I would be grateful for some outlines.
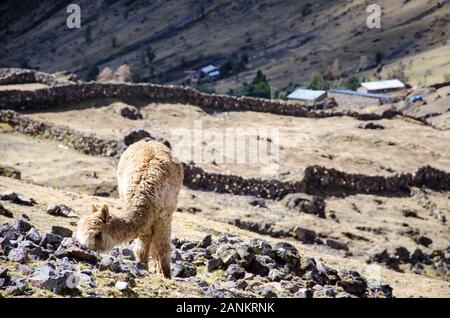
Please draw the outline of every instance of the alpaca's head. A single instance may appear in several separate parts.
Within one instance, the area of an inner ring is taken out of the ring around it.
[[[109,214],[109,210],[107,205],[103,205],[99,212],[96,207],[92,205],[92,209],[91,213],[83,217],[78,223],[76,234],[78,241],[89,248],[93,250],[100,251],[105,251],[109,250],[114,247],[114,243],[110,234],[108,230],[110,223],[111,217]]]

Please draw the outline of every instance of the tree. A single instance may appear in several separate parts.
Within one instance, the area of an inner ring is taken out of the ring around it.
[[[266,77],[261,70],[258,70],[252,82],[248,87],[248,90],[247,95],[249,96],[267,98],[271,99],[271,89]]]
[[[325,90],[329,89],[329,84],[325,79],[321,73],[314,73],[310,82],[309,87],[310,89],[317,90]]]
[[[129,67],[127,64],[123,64],[114,72],[113,77],[114,80],[120,82],[132,82],[132,75]]]
[[[108,82],[113,80],[113,72],[109,67],[105,67],[99,74],[97,77],[97,81],[102,82]]]
[[[378,51],[377,53],[376,51],[375,57],[375,61],[377,65],[381,64],[383,61],[384,57],[383,53],[382,53]]]
[[[94,65],[90,67],[89,68],[88,74],[87,76],[88,80],[95,80],[97,77],[99,73],[99,68],[97,64]]]

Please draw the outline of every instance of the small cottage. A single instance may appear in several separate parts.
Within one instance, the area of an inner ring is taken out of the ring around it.
[[[289,95],[287,97],[288,99],[293,100],[297,100],[309,102],[317,102],[322,100],[327,97],[327,91],[317,90],[301,89],[297,89]]]
[[[393,80],[377,81],[360,83],[362,84],[361,85],[359,89],[358,87],[358,92],[365,93],[373,93],[377,94],[382,93],[388,93],[400,91],[405,89],[406,88],[405,84],[400,81],[396,79]]]

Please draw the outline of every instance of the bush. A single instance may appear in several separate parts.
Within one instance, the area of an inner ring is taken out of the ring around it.
[[[330,88],[330,85],[328,81],[326,80],[325,79],[321,73],[314,73],[308,87],[309,89],[318,90],[326,90]]]
[[[132,75],[129,67],[127,64],[123,64],[115,71],[113,75],[113,79],[118,82],[132,82]]]
[[[109,67],[105,67],[99,74],[97,77],[97,81],[102,82],[108,82],[113,80],[113,72]]]

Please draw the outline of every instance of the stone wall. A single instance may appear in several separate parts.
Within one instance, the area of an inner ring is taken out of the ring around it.
[[[119,154],[121,147],[122,147],[118,141],[101,139],[93,135],[80,133],[68,127],[56,125],[42,121],[35,120],[13,111],[0,111],[0,122],[6,123],[12,126],[19,132],[32,136],[57,141],[85,154],[100,156],[114,156]]]
[[[256,178],[244,178],[240,176],[207,172],[192,164],[184,163],[185,178],[184,185],[191,189],[238,195],[248,195],[271,199],[281,199],[290,193],[305,192],[311,194],[327,195],[335,193],[346,194],[364,193],[369,194],[403,194],[409,192],[410,187],[414,186],[419,187],[426,186],[432,189],[450,191],[450,173],[444,172],[429,166],[421,167],[416,173],[396,174],[389,176],[370,176],[359,174],[353,174],[318,166],[310,166],[306,168],[303,179],[296,182],[285,182],[277,180],[267,180]],[[111,157],[118,156],[125,148],[123,141],[107,140],[78,132],[70,128],[32,119],[13,111],[0,111],[0,122],[8,123],[18,131],[25,134],[57,141],[86,154]]]
[[[336,116],[350,116],[362,120],[374,120],[393,117],[399,113],[388,108],[378,113],[338,112],[332,110],[336,105],[334,99],[327,99],[312,107],[303,104],[249,97],[237,97],[225,95],[202,93],[194,89],[187,87],[169,85],[90,82],[86,83],[68,84],[30,91],[10,90],[0,92],[0,109],[7,109],[19,111],[38,111],[51,109],[59,105],[68,105],[88,100],[107,98],[119,99],[125,102],[135,100],[145,100],[151,102],[195,105],[210,111],[245,111],[266,112],[275,114],[302,117],[320,118]]]
[[[61,85],[69,83],[69,81],[64,79],[61,77],[62,73],[52,74],[45,73],[33,70],[26,69],[12,68],[0,68],[0,85],[20,84],[35,83],[39,83],[44,84],[50,86]]]

